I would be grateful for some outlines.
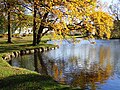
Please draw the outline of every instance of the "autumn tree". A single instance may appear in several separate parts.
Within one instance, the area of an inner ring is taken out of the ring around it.
[[[6,25],[7,27],[7,21],[5,15],[2,13],[0,13],[0,33],[2,33],[2,34],[6,32],[7,30]]]
[[[75,30],[81,32],[88,33],[87,37],[92,38],[96,35],[101,38],[106,37],[106,38],[110,38],[110,34],[113,23],[112,23],[113,18],[107,13],[103,12],[102,10],[96,9],[97,4],[96,0],[87,0],[83,1],[79,0],[41,0],[43,1],[38,0],[34,0],[34,8],[36,8],[36,10],[34,13],[36,12],[39,17],[36,18],[38,22],[37,22],[39,26],[38,28],[38,32],[36,37],[37,39],[37,43],[38,45],[41,40],[42,36],[44,36],[47,32],[52,30],[54,31],[53,36],[53,37],[57,37],[59,35],[60,39],[61,38],[64,36],[69,35],[72,30]],[[43,32],[46,27],[48,29],[44,32]],[[71,25],[73,27],[68,27]],[[93,34],[94,32],[94,36]]]
[[[4,13],[5,13],[5,10],[7,14],[7,18],[8,24],[7,26],[8,30],[8,43],[11,43],[11,38],[10,25],[10,3],[8,2],[2,1],[0,2],[1,6],[0,4],[1,8],[0,11]],[[4,9],[4,10],[3,11],[3,9]],[[1,14],[2,14],[2,13],[1,12]]]
[[[4,0],[0,2],[1,3],[1,7],[2,9],[1,10],[2,12],[7,13],[7,18],[8,24],[7,22],[8,26],[7,24],[8,34],[8,43],[9,43],[13,42],[11,40],[11,36],[10,23],[10,17],[11,13],[10,15],[11,11],[11,8],[13,4],[12,3],[10,0],[4,1],[6,0]]]
[[[37,5],[36,0],[34,0],[34,9],[33,22],[33,44],[35,47],[37,40],[36,39],[37,35],[36,28],[36,21],[37,9]]]
[[[25,22],[26,19],[23,17],[25,16],[23,12],[24,12],[24,8],[22,6],[21,2],[18,1],[20,0],[1,0],[0,3],[0,12],[1,16],[4,16],[2,17],[6,19],[7,16],[7,27],[8,31],[7,29],[8,33],[8,43],[11,43],[12,42],[11,37],[12,39],[12,29],[14,29],[14,32],[21,24],[21,20],[22,22],[23,20],[22,25],[24,21]]]
[[[27,9],[31,9],[31,10],[33,13],[33,44],[35,45],[40,43],[41,39],[47,32],[52,31],[53,31],[53,37],[57,37],[64,38],[67,36],[69,36],[71,32],[76,31],[86,35],[86,37],[90,38],[94,38],[94,36],[100,37],[101,38],[105,36],[107,38],[111,37],[110,36],[110,31],[112,27],[112,17],[108,14],[104,12],[101,10],[97,9],[97,0],[16,0],[19,1],[19,5],[20,4]],[[18,3],[14,4],[17,5],[17,4]],[[16,7],[13,5],[12,5],[12,6]]]

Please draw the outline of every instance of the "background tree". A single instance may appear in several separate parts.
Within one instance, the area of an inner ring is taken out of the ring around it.
[[[34,0],[34,9],[33,22],[33,44],[35,47],[36,43],[36,35],[37,37],[36,28],[36,21],[37,9],[37,3],[36,5],[37,1],[38,0]]]
[[[5,13],[0,13],[0,34],[4,34],[7,30],[7,27],[6,29],[7,25],[7,21]]]
[[[0,3],[0,12],[3,17],[4,15],[5,20],[7,16],[7,27],[8,31],[7,29],[8,33],[8,43],[9,43],[13,42],[11,41],[12,33],[12,28],[14,32],[18,27],[20,25],[19,22],[20,24],[19,20],[20,21],[24,18],[23,11],[24,13],[24,8],[22,8],[22,6],[20,2],[18,1],[20,0],[1,0]]]
[[[2,7],[1,11],[4,13],[7,13],[7,20],[8,24],[7,22],[8,35],[8,43],[9,43],[13,42],[11,40],[11,36],[10,23],[10,18],[11,10],[12,2],[9,0],[6,1],[4,0],[0,2],[1,4],[1,9]]]
[[[120,0],[116,0],[116,2],[114,2],[114,0],[113,1],[112,3],[109,7],[109,13],[114,16],[114,20],[115,18],[114,23],[114,30],[112,34],[112,38],[120,38]]]

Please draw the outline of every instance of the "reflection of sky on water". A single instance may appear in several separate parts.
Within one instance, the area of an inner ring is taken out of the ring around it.
[[[86,40],[84,40],[79,43],[78,42],[75,46],[73,43],[68,43],[67,41],[63,41],[63,42],[60,46],[60,41],[56,41],[55,43],[57,43],[60,47],[60,48],[56,50],[50,51],[46,53],[49,58],[53,58],[55,60],[65,60],[63,61],[67,62],[71,62],[69,61],[71,57],[73,57],[77,58],[78,63],[78,67],[77,65],[72,65],[74,66],[73,68],[85,67],[84,66],[84,61],[87,61],[88,66],[87,67],[88,69],[90,64],[91,65],[93,63],[98,63],[100,58],[99,55],[101,49],[103,49],[104,53],[105,54],[109,52],[110,54],[110,56],[106,56],[106,58],[104,58],[106,61],[107,64],[107,59],[110,58],[110,63],[113,65],[114,69],[114,75],[109,77],[109,79],[105,81],[107,83],[102,84],[99,86],[97,87],[101,89],[99,90],[119,90],[120,88],[120,40],[96,40],[96,44],[90,44],[90,42]],[[70,63],[69,63],[68,68],[66,67],[67,70],[65,72],[69,71],[70,69]],[[52,43],[52,44],[55,42],[49,42],[47,43]],[[107,50],[110,49],[109,51]]]
[[[67,62],[68,62],[69,58],[73,57],[78,58],[76,59],[80,62],[77,62],[82,64],[84,60],[85,61],[89,60],[89,63],[96,62],[100,61],[99,60],[99,56],[100,50],[102,48],[104,49],[104,53],[107,49],[105,51],[105,48],[110,48],[111,53],[110,58],[112,63],[114,60],[115,59],[120,59],[120,55],[119,57],[118,55],[120,52],[118,49],[120,48],[119,46],[120,46],[118,42],[118,40],[113,40],[115,41],[111,40],[112,41],[106,40],[96,40],[96,44],[89,44],[91,43],[87,40],[81,40],[81,42],[80,43],[76,43],[75,46],[73,43],[69,43],[69,42],[65,40],[66,41],[62,41],[62,44],[60,43],[61,41],[55,41],[53,42],[49,41],[48,43],[54,44],[54,43],[60,46],[60,48],[59,49],[50,51],[44,54],[48,54],[46,55],[50,57],[48,58],[53,58],[55,60],[63,60]]]
[[[79,43],[73,44],[70,40],[68,41],[66,40],[62,41],[62,44],[61,43],[61,41],[48,41],[48,43],[52,44],[56,43],[55,44],[59,45],[59,49],[52,50],[47,52],[44,52],[42,55],[44,61],[48,67],[49,70],[50,65],[49,61],[52,61],[53,59],[54,65],[55,63],[57,67],[58,65],[58,69],[62,69],[63,70],[63,74],[62,77],[64,77],[70,82],[73,78],[70,73],[76,73],[76,74],[80,72],[81,70],[85,70],[85,69],[89,70],[91,67],[93,65],[102,63],[103,70],[105,66],[106,67],[110,60],[110,63],[112,66],[114,70],[113,73],[114,71],[113,75],[109,76],[104,82],[106,83],[102,84],[98,83],[98,87],[97,90],[119,90],[120,86],[120,40],[116,40],[118,39],[114,40],[96,40],[96,44],[90,44],[90,42],[86,40],[81,40],[81,42]],[[12,62],[14,66],[23,67],[32,70],[36,69],[34,67],[34,59],[33,55],[27,55],[17,58],[17,60],[13,60]],[[99,60],[102,58],[104,58],[103,63]],[[50,72],[52,71],[47,71]]]
[[[118,75],[114,74],[114,78],[112,77],[111,77],[103,84],[99,86],[101,88],[97,90],[120,90],[120,78],[118,78]]]

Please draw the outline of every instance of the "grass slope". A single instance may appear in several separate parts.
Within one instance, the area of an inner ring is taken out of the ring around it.
[[[70,87],[63,85],[61,85],[54,81],[51,77],[47,76],[41,75],[36,72],[31,71],[26,69],[14,67],[10,66],[5,60],[2,60],[2,56],[6,53],[10,53],[10,52],[22,50],[28,48],[45,47],[50,46],[48,47],[52,46],[51,47],[54,45],[49,45],[42,43],[39,45],[35,47],[34,47],[31,45],[32,41],[31,36],[27,36],[29,37],[17,38],[13,38],[13,42],[12,44],[8,44],[6,43],[7,39],[8,38],[0,38],[0,90],[71,90]],[[46,39],[45,37],[44,42]]]

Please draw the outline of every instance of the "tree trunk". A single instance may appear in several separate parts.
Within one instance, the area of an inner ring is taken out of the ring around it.
[[[41,40],[42,34],[44,27],[43,21],[44,23],[46,19],[49,12],[48,12],[46,13],[45,13],[42,20],[41,19],[41,23],[38,31],[37,38],[37,44],[39,44]]]
[[[44,27],[45,26],[40,25],[37,36],[37,44],[39,44],[41,40],[42,34]]]
[[[12,43],[11,39],[11,35],[10,24],[10,4],[8,2],[8,43]]]
[[[36,2],[34,0],[34,12],[33,19],[34,17],[33,22],[33,44],[35,47],[36,43],[36,35],[37,37],[36,30],[36,10],[37,6],[36,8]]]

